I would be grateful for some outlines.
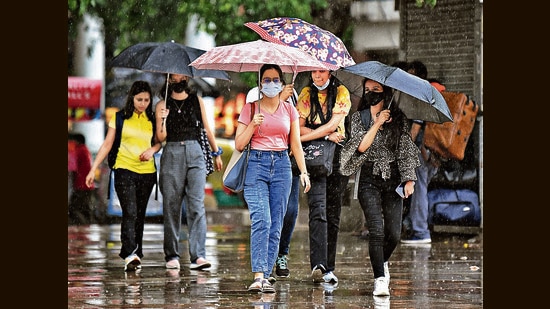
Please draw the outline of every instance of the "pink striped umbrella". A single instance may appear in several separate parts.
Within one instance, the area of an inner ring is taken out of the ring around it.
[[[262,65],[267,64],[275,64],[280,66],[283,72],[288,73],[293,73],[293,82],[298,72],[320,70],[329,70],[325,64],[312,57],[307,53],[299,49],[262,40],[253,41],[229,45],[215,47],[195,59],[190,65],[197,69],[220,70],[239,72],[258,72]]]

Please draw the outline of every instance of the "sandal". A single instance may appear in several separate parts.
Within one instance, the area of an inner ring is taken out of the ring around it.
[[[261,292],[262,290],[262,278],[255,278],[253,283],[248,287],[248,291],[257,292]]]
[[[261,292],[264,293],[275,293],[275,289],[269,281],[268,279],[263,279],[261,282]]]

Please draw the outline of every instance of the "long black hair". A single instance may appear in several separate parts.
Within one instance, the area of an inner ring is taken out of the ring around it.
[[[393,88],[380,84],[382,87],[384,95],[383,104],[383,109],[388,109],[388,105],[392,120],[393,121],[384,123],[382,127],[389,131],[388,138],[389,136],[388,142],[390,146],[390,149],[396,150],[400,140],[402,133],[408,133],[408,124],[407,119],[403,112],[397,106],[396,102],[393,102]],[[358,105],[357,111],[360,111],[364,109],[370,109],[370,104],[366,101],[365,85],[367,81],[372,79],[366,78],[363,81],[363,91],[361,99]]]
[[[129,91],[122,114],[124,119],[129,119],[132,115],[134,111],[134,96],[140,93],[145,92],[149,93],[150,97],[150,102],[145,111],[146,116],[151,122],[155,122],[155,118],[154,116],[152,100],[153,100],[153,96],[151,88],[148,82],[140,80],[133,83]]]
[[[318,113],[322,114],[322,108],[318,96],[319,90],[315,85],[312,77],[310,73],[309,81],[310,93],[310,111],[309,115],[307,119],[307,123],[312,125],[315,118]],[[327,114],[325,118],[328,121],[332,116],[332,111],[336,100],[338,88],[341,84],[337,78],[331,74],[329,78],[329,84],[326,89],[327,89],[327,97],[326,101],[327,105]]]

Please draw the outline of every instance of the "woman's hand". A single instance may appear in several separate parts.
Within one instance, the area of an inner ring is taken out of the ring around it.
[[[255,114],[253,119],[252,122],[255,127],[259,126],[263,123],[264,119],[264,115],[260,113],[256,113],[258,114]]]
[[[309,175],[306,173],[301,173],[300,176],[300,181],[301,183],[304,187],[304,193],[306,193],[310,190],[311,186],[310,179],[309,180]]]
[[[375,123],[380,125],[380,126],[384,124],[386,122],[390,122],[391,120],[391,115],[390,110],[386,109],[377,113],[375,120]]]
[[[93,170],[90,170],[86,177],[86,185],[90,188],[94,184],[95,176],[95,169],[91,169]]]
[[[155,150],[153,148],[149,148],[141,154],[140,155],[139,157],[140,161],[149,161],[152,157],[153,159],[154,153],[155,155]]]
[[[287,86],[286,84],[280,94],[280,99],[284,101],[287,101],[293,94],[294,90],[293,85],[295,84],[288,84]]]
[[[407,181],[405,185],[404,190],[405,199],[407,198],[414,193],[414,189],[415,181],[410,180],[408,181]]]

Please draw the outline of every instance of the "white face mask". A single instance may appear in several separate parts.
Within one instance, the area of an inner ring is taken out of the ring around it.
[[[272,98],[278,95],[282,90],[282,85],[281,83],[277,83],[272,82],[268,83],[262,83],[262,85],[261,92],[265,95],[270,98]]]
[[[315,87],[319,90],[323,90],[327,88],[330,83],[330,77],[322,86],[318,86],[318,85],[314,83]]]

